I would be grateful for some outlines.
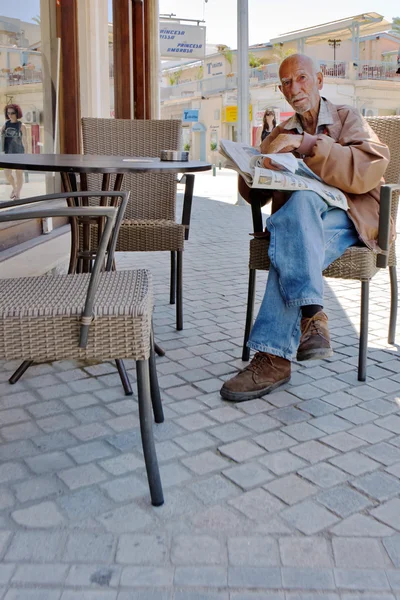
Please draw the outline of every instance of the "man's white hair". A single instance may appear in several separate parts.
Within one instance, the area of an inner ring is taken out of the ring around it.
[[[306,59],[312,66],[313,71],[315,75],[321,71],[319,64],[318,65],[316,61],[314,58],[304,54],[300,53],[295,53],[288,56],[280,63],[279,70],[280,70],[283,64],[287,61],[289,61],[295,58],[297,58]]]

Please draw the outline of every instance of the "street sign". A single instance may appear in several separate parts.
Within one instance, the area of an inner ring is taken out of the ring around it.
[[[162,21],[160,24],[160,58],[169,58],[204,59],[205,55],[206,27],[201,26],[190,25],[178,23],[171,21]]]
[[[197,109],[185,109],[183,112],[183,116],[182,121],[185,122],[198,122],[199,118],[199,110]]]

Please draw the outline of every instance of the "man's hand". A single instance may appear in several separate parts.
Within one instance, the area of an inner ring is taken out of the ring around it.
[[[263,148],[265,142],[267,142],[268,138],[266,138],[261,146],[261,153],[280,153],[291,152],[299,148],[303,140],[303,135],[297,134],[279,134],[272,142],[267,145],[267,149]]]

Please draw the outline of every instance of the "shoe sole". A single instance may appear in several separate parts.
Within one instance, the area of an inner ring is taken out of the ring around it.
[[[329,357],[333,356],[333,352],[332,348],[320,348],[318,349],[312,349],[306,350],[297,354],[296,360],[300,362],[308,360],[314,360],[325,359]]]
[[[290,376],[276,383],[271,385],[266,388],[257,391],[251,392],[233,392],[229,390],[223,388],[220,390],[220,394],[223,399],[228,401],[237,403],[252,400],[268,394],[273,391],[277,388],[286,383],[290,381]]]

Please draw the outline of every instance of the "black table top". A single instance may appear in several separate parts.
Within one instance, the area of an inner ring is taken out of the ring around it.
[[[16,169],[33,171],[79,173],[126,173],[130,172],[145,173],[187,173],[211,170],[212,165],[201,161],[175,162],[169,161],[161,161],[157,158],[139,157],[141,158],[112,156],[90,155],[60,154],[2,154],[0,158],[0,168]]]

